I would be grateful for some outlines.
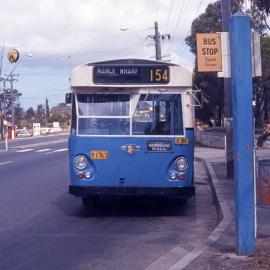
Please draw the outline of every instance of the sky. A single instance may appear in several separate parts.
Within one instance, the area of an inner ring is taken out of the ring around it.
[[[21,106],[26,109],[30,107],[36,108],[39,103],[45,105],[45,99],[48,98],[50,108],[65,100],[65,95],[69,90],[69,76],[71,71],[75,66],[96,61],[125,58],[155,59],[155,47],[152,39],[146,37],[154,34],[154,21],[158,22],[160,34],[171,34],[171,40],[162,41],[162,51],[163,59],[182,65],[192,70],[194,65],[194,57],[185,44],[184,39],[189,35],[192,21],[200,14],[204,12],[208,4],[216,1],[210,0],[142,0],[131,1],[123,0],[24,0],[12,0],[6,1],[0,0],[0,47],[4,46],[4,50],[2,66],[2,75],[12,72],[19,75],[14,85],[17,90],[22,93],[20,100]],[[16,48],[20,53],[20,60],[16,63],[9,63],[7,59],[7,53],[10,48]]]

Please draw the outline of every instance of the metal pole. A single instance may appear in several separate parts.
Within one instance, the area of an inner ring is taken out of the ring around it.
[[[11,110],[12,126],[12,139],[16,138],[15,137],[15,113],[14,98],[13,80],[13,74],[10,74],[10,79],[11,95]]]
[[[6,125],[5,132],[5,150],[8,151],[8,129]]]
[[[161,38],[160,34],[158,30],[158,24],[159,23],[155,22],[155,33],[154,37],[155,43],[156,56],[156,60],[162,60],[161,51],[161,43],[160,38]]]
[[[232,84],[233,106],[234,132],[235,180],[235,203],[236,235],[236,249],[238,255],[243,254],[250,255],[255,253],[255,222],[254,199],[254,174],[253,151],[254,145],[253,134],[252,85],[252,71],[251,48],[251,25],[249,17],[240,12],[238,12],[230,18],[230,37],[231,59],[232,75],[231,80]]]
[[[224,125],[226,129],[226,150],[227,172],[227,178],[232,178],[234,174],[233,149],[233,129],[232,125],[233,121],[232,114],[232,100],[231,79],[229,78],[224,78]],[[229,32],[229,20],[231,16],[231,0],[221,0],[222,20],[222,31],[225,32]]]
[[[0,78],[2,74],[3,61],[4,51],[4,39],[1,38],[0,39],[2,39],[2,43],[3,41],[2,46],[1,58],[0,63]]]

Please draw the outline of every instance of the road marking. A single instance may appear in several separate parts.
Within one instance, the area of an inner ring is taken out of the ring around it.
[[[60,152],[69,150],[66,148],[62,149],[55,150],[55,152]]]
[[[66,151],[69,149],[65,148],[64,149],[60,149],[49,152],[45,153],[46,154],[52,154],[53,153]]]
[[[39,143],[35,143],[24,145],[14,146],[9,147],[11,148],[24,149],[32,147],[47,146],[53,144],[57,144],[69,141],[66,139],[59,139],[61,140],[49,141]]]
[[[34,151],[34,149],[22,149],[24,150],[15,151],[18,153],[22,153],[27,152]]]
[[[14,162],[12,161],[7,161],[5,162],[1,162],[0,165],[3,165],[8,164]]]
[[[39,150],[34,151],[36,152],[44,152],[52,150],[53,149],[41,149]]]

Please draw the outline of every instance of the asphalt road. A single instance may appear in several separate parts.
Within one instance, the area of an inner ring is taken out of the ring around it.
[[[196,197],[191,199],[186,206],[180,205],[175,202],[165,199],[145,198],[102,198],[98,207],[87,209],[83,207],[79,199],[68,194],[69,181],[66,136],[21,140],[13,143],[11,150],[7,152],[0,152],[0,269],[7,270],[79,269],[83,270],[106,269],[128,270],[139,269],[167,269],[205,240],[218,223],[218,216],[204,168],[201,164],[196,163],[196,175],[195,179],[197,191]]]

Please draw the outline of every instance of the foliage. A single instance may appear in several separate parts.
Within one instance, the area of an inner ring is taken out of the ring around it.
[[[197,70],[197,60],[195,64],[194,79],[195,86],[202,90],[203,98],[203,105],[202,109],[195,109],[196,118],[205,122],[209,122],[210,118],[216,119],[217,123],[220,125],[223,114],[223,103],[224,98],[223,87],[223,79],[217,78],[217,73],[198,73]],[[186,43],[190,48],[191,52],[196,53],[196,33],[202,33],[221,32],[221,5],[220,1],[211,4],[210,3],[206,9],[205,13],[202,14],[192,22],[191,33],[186,39]]]
[[[261,39],[261,43],[262,65],[262,78],[258,78],[254,80],[254,88],[255,92],[254,93],[256,102],[256,106],[254,112],[255,117],[257,126],[262,126],[263,122],[265,121],[269,122],[270,118],[270,113],[269,115],[270,109],[270,68],[269,70],[270,64],[270,37],[262,37]]]
[[[192,22],[191,30],[191,34],[184,40],[186,40],[186,44],[190,47],[190,51],[195,54],[196,54],[196,33],[209,33],[220,32],[221,30],[221,6],[220,1],[218,1],[212,4],[209,4],[204,13],[202,14]]]
[[[49,103],[48,98],[46,98],[45,107],[45,115],[46,123],[49,119],[50,115]]]
[[[21,104],[17,104],[15,107],[15,124],[16,124],[18,128],[22,128],[22,121],[24,118],[24,109],[19,105]]]
[[[45,112],[42,104],[38,104],[40,105],[37,105],[36,114],[36,118],[37,122],[42,123],[43,123],[43,122],[45,118]]]
[[[255,5],[261,10],[267,14],[265,15],[269,15],[270,13],[270,1],[268,0],[251,0],[252,4]]]
[[[270,30],[270,26],[267,21],[268,14],[269,16],[270,14],[270,1],[268,0],[234,0],[234,6],[238,9],[236,10],[241,10],[248,14],[251,18],[253,27],[257,32],[263,33],[266,29]]]
[[[35,114],[36,116],[34,109],[31,107],[29,107],[26,111],[26,112],[25,116],[26,120],[34,120],[35,118]]]
[[[233,12],[240,9],[245,11],[251,17],[253,29],[262,35],[261,42],[262,64],[263,77],[254,79],[253,90],[254,88],[254,97],[256,101],[256,106],[254,110],[256,122],[257,125],[261,125],[263,121],[270,120],[270,114],[269,116],[270,106],[270,39],[267,35],[267,31],[268,27],[266,19],[270,11],[270,1],[266,1],[252,0],[246,11],[244,8],[244,4],[248,2],[247,0],[240,1],[234,0],[232,8]],[[194,81],[197,87],[201,89],[204,97],[203,110],[196,110],[196,118],[206,121],[213,117],[220,123],[223,115],[223,100],[224,98],[223,83],[222,79],[217,78],[216,73],[197,73],[197,64],[195,60]],[[209,4],[205,12],[195,19],[192,24],[191,33],[186,39],[186,43],[190,48],[191,52],[196,53],[196,33],[218,32],[221,31],[221,7],[220,0],[212,4]]]

